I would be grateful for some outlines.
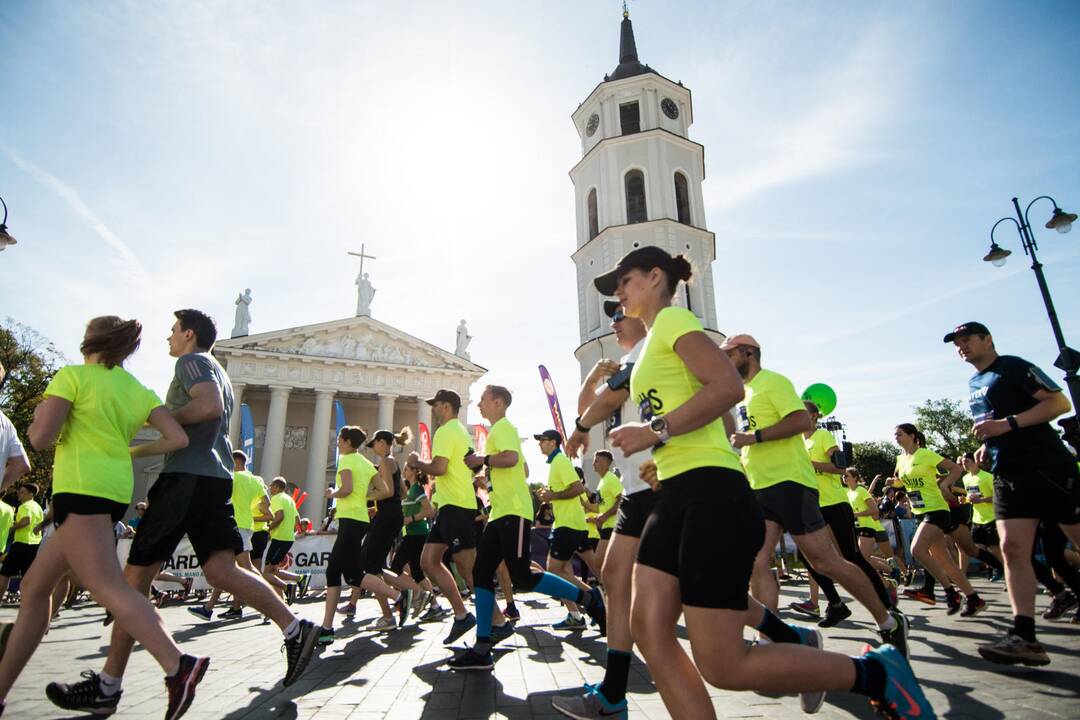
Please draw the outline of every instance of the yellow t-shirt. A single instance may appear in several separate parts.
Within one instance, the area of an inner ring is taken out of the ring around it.
[[[472,449],[471,437],[459,419],[455,417],[437,429],[433,438],[432,457],[445,457],[448,462],[446,473],[436,478],[437,504],[441,507],[450,505],[471,510],[476,510],[476,497],[473,485],[473,472],[464,462],[464,458]]]
[[[14,523],[15,510],[5,502],[0,501],[0,553],[6,548],[8,540],[8,536]]]
[[[941,455],[927,448],[919,448],[911,455],[900,453],[897,459],[895,471],[906,489],[910,500],[913,514],[918,515],[937,510],[950,510],[937,483],[938,466],[944,459]]]
[[[255,530],[253,517],[257,504],[258,499],[266,495],[266,490],[261,480],[250,472],[245,471],[234,471],[232,485],[232,502],[236,524],[239,529]]]
[[[598,488],[598,492],[600,496],[599,513],[601,515],[609,511],[614,505],[619,496],[623,494],[624,490],[623,486],[619,478],[613,472],[609,471],[601,478]],[[617,513],[611,515],[603,524],[603,529],[614,528],[617,521]]]
[[[263,495],[254,497],[251,502],[249,507],[253,518],[253,532],[267,531],[269,523],[266,521],[255,521],[254,517],[258,512],[261,497],[268,495],[264,481],[262,477],[256,475],[255,477],[263,489]]]
[[[586,512],[586,528],[588,539],[600,539],[599,529],[596,524],[592,519],[598,517],[599,513],[590,513]]]
[[[581,531],[586,531],[585,513],[579,497],[575,496],[571,498],[551,500],[554,519],[553,528],[565,527]],[[557,451],[549,463],[548,485],[553,492],[562,492],[580,480],[570,459],[561,451]]]
[[[72,405],[57,442],[53,472],[53,493],[72,493],[92,496],[127,504],[131,501],[134,484],[132,464],[129,445],[136,432],[146,423],[151,412],[162,404],[158,396],[121,367],[106,368],[101,364],[70,365],[61,368],[46,387],[44,394],[68,400]]]
[[[841,478],[841,474],[819,472],[815,470],[815,474],[819,496],[819,507],[825,507],[848,502],[848,491]],[[823,428],[819,428],[808,438],[804,438],[804,444],[812,462],[831,463],[832,459],[827,451],[838,446],[833,434]]]
[[[847,499],[851,506],[853,512],[864,512],[869,509],[866,504],[866,500],[874,500],[866,487],[858,485],[855,490],[846,490]],[[861,516],[855,518],[857,527],[863,527],[870,528],[876,531],[883,532],[884,528],[878,520],[870,516]]]
[[[757,491],[786,481],[794,481],[817,491],[817,480],[800,434],[777,440],[751,444],[742,448],[742,459],[751,487]],[[749,433],[775,425],[793,412],[805,410],[805,405],[789,380],[781,374],[763,368],[746,384],[744,401],[738,406],[738,420],[740,431]]]
[[[980,469],[975,476],[965,473],[962,479],[965,489],[970,493],[978,492],[987,501],[992,500],[994,493],[994,478],[992,474]],[[992,502],[981,502],[972,504],[973,512],[972,523],[980,525],[995,522],[996,516]]]
[[[338,467],[335,479],[336,488],[341,488],[341,475],[343,470],[350,470],[352,475],[352,492],[347,496],[337,498],[335,518],[340,519],[350,519],[362,522],[369,523],[369,516],[367,508],[367,495],[371,480],[375,477],[378,471],[368,459],[358,452],[339,455]]]
[[[42,508],[35,500],[31,499],[19,505],[15,514],[15,523],[27,517],[30,522],[25,526],[15,531],[14,542],[22,543],[30,545],[37,545],[41,543],[43,533],[35,531],[36,526],[42,522],[44,516]]]
[[[701,323],[691,311],[677,307],[667,307],[660,311],[650,329],[631,375],[631,396],[637,402],[641,421],[646,422],[669,413],[686,402],[701,389],[702,384],[689,370],[673,348],[682,335],[704,331]],[[651,451],[657,466],[657,478],[662,481],[696,468],[719,467],[742,471],[738,457],[731,447],[721,419],[717,419],[695,430],[671,437],[667,443]]]
[[[285,490],[270,497],[270,505],[271,515],[275,515],[279,510],[283,512],[283,518],[281,523],[270,532],[270,539],[290,542],[295,540],[295,529],[298,513],[295,503]]]
[[[490,467],[490,481],[491,485],[489,522],[505,516],[512,515],[531,521],[533,517],[533,504],[526,478],[524,466],[525,462],[517,429],[504,417],[492,425],[487,438],[485,449],[485,454],[492,455],[509,450],[517,453],[518,459],[514,466],[506,468]]]

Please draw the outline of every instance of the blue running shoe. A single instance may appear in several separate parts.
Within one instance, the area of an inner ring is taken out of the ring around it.
[[[598,688],[587,686],[587,691],[582,694],[570,696],[557,696],[552,698],[552,705],[557,711],[566,716],[578,720],[590,720],[612,718],[619,720],[628,720],[628,705],[625,699],[616,704],[609,703]]]
[[[459,620],[455,619],[452,624],[451,630],[447,637],[443,641],[443,645],[450,645],[461,637],[467,632],[476,626],[476,622],[475,617],[472,613],[468,613],[465,618]]]
[[[896,647],[886,644],[874,649],[867,645],[864,649],[864,656],[880,661],[886,672],[884,697],[880,699],[871,699],[872,706],[884,717],[894,720],[936,720],[936,715],[920,687],[908,662]]]

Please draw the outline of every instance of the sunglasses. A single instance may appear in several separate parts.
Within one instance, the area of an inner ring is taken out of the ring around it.
[[[625,315],[622,310],[618,310],[612,315],[611,320],[612,323],[617,323],[625,319]]]

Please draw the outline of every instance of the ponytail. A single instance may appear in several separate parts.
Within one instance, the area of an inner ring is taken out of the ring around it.
[[[411,443],[413,436],[411,428],[408,426],[404,426],[394,437],[394,442],[399,446],[403,447]]]
[[[116,316],[99,316],[89,321],[84,339],[79,349],[84,356],[98,353],[100,363],[108,369],[122,365],[125,360],[139,348],[141,342],[142,324],[136,320],[124,320]]]

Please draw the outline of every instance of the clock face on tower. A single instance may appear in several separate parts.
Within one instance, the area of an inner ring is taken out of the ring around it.
[[[593,136],[597,129],[599,124],[599,118],[598,114],[594,113],[590,117],[587,122],[586,129],[586,135],[589,137]]]
[[[678,118],[679,114],[679,109],[675,102],[669,98],[664,98],[661,103],[661,108],[666,116],[673,120]]]

